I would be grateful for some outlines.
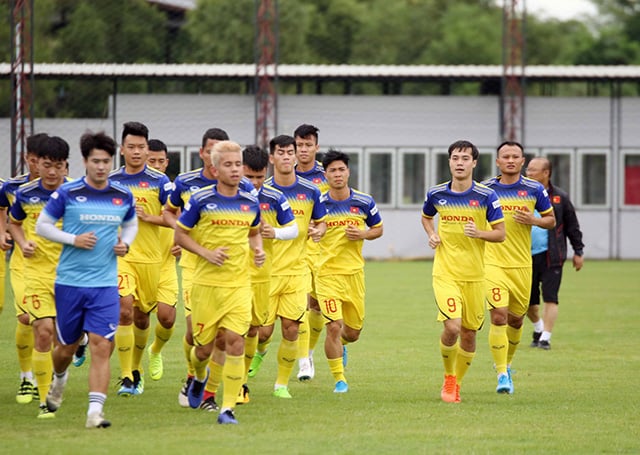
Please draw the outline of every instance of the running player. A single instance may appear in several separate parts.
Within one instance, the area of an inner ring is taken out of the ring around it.
[[[371,196],[348,187],[349,175],[349,156],[341,151],[331,150],[322,158],[329,189],[326,194],[327,220],[327,231],[320,244],[320,251],[316,282],[318,299],[324,318],[328,321],[325,343],[325,352],[335,383],[334,393],[344,393],[348,391],[348,384],[344,374],[344,346],[359,339],[365,316],[365,292],[364,259],[362,255],[363,240],[373,240],[382,236],[383,232],[382,220],[374,200]]]
[[[475,355],[476,347],[476,334],[484,322],[484,251],[486,242],[502,242],[505,238],[504,219],[496,192],[472,180],[472,173],[477,164],[479,153],[477,147],[468,141],[455,141],[448,149],[451,180],[428,189],[422,211],[422,225],[428,237],[429,246],[435,250],[433,269],[433,288],[438,311],[438,321],[443,321],[443,331],[440,338],[440,350],[444,366],[444,383],[441,390],[441,400],[451,403],[460,403],[460,385]],[[434,216],[439,213],[437,232],[434,224]]]
[[[166,226],[162,216],[162,209],[167,200],[172,185],[167,176],[145,165],[148,155],[148,128],[139,122],[128,122],[123,125],[122,140],[120,151],[124,159],[124,166],[110,173],[110,180],[128,188],[134,195],[136,202],[136,210],[139,223],[139,231],[129,253],[124,257],[118,259],[119,290],[121,298],[121,317],[115,339],[120,363],[122,384],[117,394],[121,396],[140,395],[144,390],[144,380],[141,365],[141,359],[146,347],[149,333],[149,313],[155,310],[157,302],[157,294],[163,251],[158,247],[160,226]]]
[[[85,428],[104,428],[112,425],[104,418],[103,409],[107,394],[110,376],[110,360],[113,339],[118,325],[120,306],[118,291],[117,257],[126,255],[137,231],[137,220],[133,195],[125,188],[108,180],[117,146],[114,140],[102,133],[86,133],[79,141],[87,176],[64,184],[52,195],[39,216],[36,226],[36,234],[64,245],[57,268],[55,287],[57,336],[59,341],[53,352],[54,378],[46,401],[49,411],[56,411],[62,403],[64,389],[68,378],[68,369],[83,333],[89,332],[90,365],[89,370],[89,404]],[[62,218],[62,230],[55,225]]]
[[[46,419],[56,417],[46,406],[46,399],[51,383],[53,368],[51,353],[55,335],[54,322],[56,314],[54,296],[54,285],[56,269],[62,246],[37,235],[35,231],[36,222],[40,213],[52,194],[66,180],[66,166],[69,154],[69,145],[59,137],[45,137],[38,148],[37,166],[39,178],[23,185],[17,190],[15,202],[11,205],[9,230],[15,242],[21,250],[24,258],[24,275],[25,281],[24,300],[18,305],[28,316],[33,330],[35,343],[32,357],[32,361],[40,403],[39,419]]]
[[[511,394],[515,392],[511,372],[511,363],[521,339],[523,322],[528,310],[532,279],[531,238],[531,227],[535,225],[544,229],[552,229],[555,225],[555,215],[547,192],[540,182],[521,176],[521,172],[525,162],[523,146],[517,142],[505,141],[497,149],[496,163],[501,174],[484,182],[489,187],[495,190],[501,202],[508,234],[505,243],[498,245],[488,245],[485,253],[486,289],[487,305],[491,315],[491,324],[489,332],[489,344],[498,377],[496,392]],[[534,210],[539,213],[540,217],[534,216]]]
[[[177,224],[175,238],[179,245],[197,255],[192,291],[192,316],[194,344],[191,354],[191,362],[196,372],[187,392],[191,408],[198,408],[202,401],[208,376],[207,366],[214,346],[217,332],[221,330],[224,335],[226,357],[223,370],[223,398],[217,422],[221,424],[237,424],[233,409],[242,386],[244,374],[244,336],[249,328],[251,317],[251,286],[249,266],[250,250],[254,252],[254,264],[261,267],[265,259],[259,228],[260,220],[259,202],[254,196],[239,189],[242,173],[242,155],[240,145],[230,141],[221,141],[214,146],[211,157],[218,182],[195,193],[186,204]],[[194,226],[199,226],[197,232],[193,231]]]

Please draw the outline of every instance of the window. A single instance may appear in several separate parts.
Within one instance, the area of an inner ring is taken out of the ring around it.
[[[546,156],[551,164],[552,168],[551,181],[553,185],[561,188],[566,191],[571,195],[572,191],[571,176],[572,160],[570,151],[564,153],[555,151],[553,152],[549,152]]]
[[[578,191],[580,196],[580,201],[581,205],[606,205],[608,201],[607,192],[607,152],[587,151],[579,151],[579,161],[580,167],[579,174],[580,178]]]
[[[495,150],[488,150],[479,150],[480,153],[477,165],[473,172],[473,179],[479,182],[481,182],[497,175],[498,171],[495,162]]]
[[[188,148],[188,167],[187,171],[197,169],[203,167],[203,163],[199,155],[199,148]]]
[[[637,153],[628,153],[624,155],[624,174],[623,178],[624,182],[623,197],[624,205],[640,205],[640,153],[636,152]]]
[[[426,167],[427,159],[427,150],[400,150],[400,164],[401,174],[399,177],[399,190],[400,198],[399,205],[401,206],[422,204],[425,196],[427,184],[427,171]]]
[[[379,205],[385,205],[392,204],[394,200],[393,187],[393,183],[395,170],[393,164],[393,158],[394,154],[393,150],[373,149],[366,150],[367,170],[365,178],[367,183],[365,191],[371,194]]]
[[[450,180],[451,178],[448,155],[447,151],[434,150],[433,156],[432,177],[432,184],[429,186],[433,186]]]

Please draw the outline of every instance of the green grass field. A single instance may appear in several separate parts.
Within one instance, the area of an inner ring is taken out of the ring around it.
[[[186,372],[180,344],[184,323],[181,319],[165,353],[165,376],[157,383],[147,378],[145,394],[135,398],[116,397],[117,358],[112,359],[112,384],[104,413],[114,426],[105,430],[84,430],[87,401],[87,366],[72,368],[64,403],[53,421],[37,421],[37,404],[17,405],[14,396],[19,382],[14,340],[15,319],[12,304],[6,304],[0,320],[0,453],[108,453],[153,454],[176,453],[329,453],[349,454],[366,453],[639,453],[638,424],[640,413],[640,332],[640,262],[587,262],[584,270],[576,274],[567,264],[560,299],[560,314],[550,351],[528,348],[532,326],[527,321],[522,345],[513,363],[515,395],[509,396],[495,394],[496,381],[487,344],[488,328],[479,333],[478,352],[462,386],[462,404],[454,405],[439,401],[442,367],[437,344],[441,326],[435,321],[430,262],[376,262],[367,264],[367,316],[361,340],[349,347],[348,378],[351,390],[345,395],[332,394],[333,384],[321,346],[316,353],[316,378],[310,383],[291,382],[292,400],[278,400],[270,395],[275,377],[275,348],[270,352],[258,376],[251,381],[251,403],[237,408],[238,426],[217,426],[214,414],[178,407],[177,395]]]

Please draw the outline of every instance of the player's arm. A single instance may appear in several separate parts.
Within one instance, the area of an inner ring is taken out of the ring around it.
[[[432,217],[428,217],[423,215],[422,218],[422,225],[428,237],[428,241],[430,248],[435,249],[441,242],[441,240],[435,229],[435,225],[434,221]]]
[[[136,213],[139,220],[152,224],[165,227],[172,227],[168,222],[164,220],[163,214],[157,215],[150,214],[146,213],[141,205],[136,205]]]
[[[308,229],[308,236],[315,242],[319,242],[322,238],[326,232],[327,226],[325,221],[323,220],[318,221],[312,220]]]
[[[285,226],[277,228],[265,222],[261,222],[260,228],[260,232],[263,238],[269,239],[286,240],[292,240],[298,237],[299,231],[297,223],[294,221],[289,224]]]
[[[11,248],[11,244],[9,242],[11,238],[7,230],[7,210],[5,206],[0,209],[0,251],[6,251]]]
[[[77,247],[83,249],[92,249],[98,240],[93,231],[75,235],[64,231],[56,226],[57,219],[53,218],[43,211],[39,216],[36,225],[36,233],[45,238],[52,241]]]
[[[502,221],[496,223],[490,226],[493,229],[487,231],[478,229],[473,221],[469,221],[464,227],[464,232],[467,237],[473,238],[477,238],[488,242],[497,243],[502,242],[506,239],[506,234],[505,223]]]
[[[254,263],[257,267],[261,267],[264,263],[266,258],[266,255],[263,249],[262,237],[260,233],[260,229],[257,227],[250,230],[249,235],[249,243],[250,247],[254,253]]]
[[[11,219],[8,225],[8,230],[15,242],[20,248],[25,258],[29,258],[33,256],[37,248],[37,244],[31,240],[27,240],[22,226],[22,221]]]
[[[345,230],[346,235],[349,240],[373,240],[381,237],[383,233],[383,228],[381,223],[380,225],[372,227],[362,230],[355,226],[349,225]]]
[[[179,213],[179,209],[174,207],[167,203],[162,213],[163,218],[166,226],[175,229],[178,218]]]
[[[210,250],[201,245],[190,236],[190,232],[179,225],[176,225],[174,239],[175,243],[184,249],[202,257],[211,263],[219,266],[223,265],[228,256],[225,252],[230,248],[226,247],[219,247],[213,250]]]

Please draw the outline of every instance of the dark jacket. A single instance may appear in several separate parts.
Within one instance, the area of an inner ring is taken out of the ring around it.
[[[582,240],[582,234],[576,214],[575,209],[566,192],[560,188],[553,186],[549,181],[549,188],[547,189],[553,207],[556,220],[556,224],[555,228],[549,231],[549,245],[547,253],[547,263],[549,267],[562,266],[567,257],[567,237],[572,245],[575,255],[582,256],[584,247]]]

